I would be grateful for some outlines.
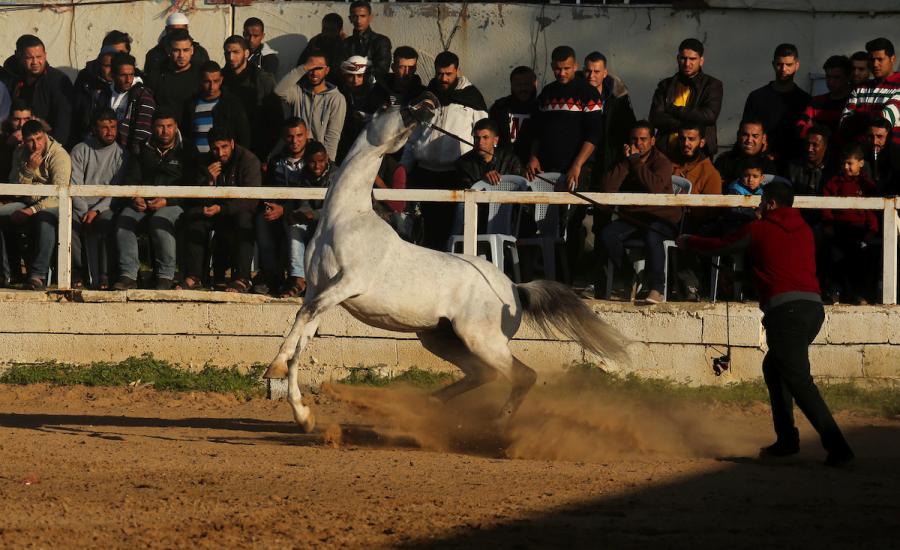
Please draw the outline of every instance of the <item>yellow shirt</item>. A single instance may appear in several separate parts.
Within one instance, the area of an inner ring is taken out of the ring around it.
[[[677,107],[686,107],[690,98],[691,92],[691,88],[678,81],[676,85],[673,105]],[[668,139],[669,151],[673,150],[677,145],[677,132],[675,133],[669,134]]]

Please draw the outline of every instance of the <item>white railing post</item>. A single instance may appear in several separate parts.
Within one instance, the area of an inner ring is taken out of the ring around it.
[[[897,199],[885,199],[883,214],[883,259],[882,302],[886,304],[897,304],[897,280],[898,236],[898,224]]]
[[[478,191],[464,190],[464,214],[463,218],[464,222],[463,233],[463,253],[469,255],[477,255],[477,235],[478,207],[475,201],[475,193]]]
[[[58,289],[68,291],[71,287],[71,268],[72,218],[72,201],[69,183],[56,186],[59,205],[58,210],[58,232],[57,273]]]

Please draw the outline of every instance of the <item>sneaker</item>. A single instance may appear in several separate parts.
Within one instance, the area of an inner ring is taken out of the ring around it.
[[[837,468],[841,468],[849,466],[853,461],[855,457],[854,453],[848,447],[847,449],[840,451],[829,452],[824,463],[825,466]]]
[[[133,289],[137,288],[137,281],[126,276],[122,276],[113,286],[113,290],[122,291]]]
[[[46,290],[46,284],[42,278],[36,277],[32,277],[24,284],[24,289],[29,290]]]
[[[158,277],[155,286],[155,290],[170,290],[174,287],[174,283],[173,279],[166,278],[162,277]]]
[[[787,442],[780,440],[769,446],[761,448],[759,454],[760,458],[779,458],[793,455],[799,453],[799,442],[795,441]]]
[[[648,294],[643,301],[649,304],[659,304],[665,302],[665,297],[659,292],[655,290],[651,290]]]

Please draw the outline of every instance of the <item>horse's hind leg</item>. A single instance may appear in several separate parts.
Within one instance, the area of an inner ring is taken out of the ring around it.
[[[288,400],[292,410],[294,418],[297,423],[305,433],[310,433],[315,425],[315,418],[309,407],[303,404],[299,381],[300,359],[304,349],[315,335],[319,322],[320,317],[314,317],[303,325],[299,344],[293,356],[289,361],[288,376]]]
[[[464,372],[463,378],[433,393],[432,396],[442,402],[446,402],[455,397],[472,390],[496,379],[497,374],[495,370],[482,362],[480,358],[469,350],[460,338],[459,338],[448,325],[431,331],[417,333],[417,335],[424,347],[433,354],[452,363]]]

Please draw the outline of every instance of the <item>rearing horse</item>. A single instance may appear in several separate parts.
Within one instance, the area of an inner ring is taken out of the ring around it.
[[[545,280],[516,285],[492,263],[478,257],[434,251],[405,242],[372,209],[372,185],[384,154],[399,151],[417,124],[430,119],[439,105],[435,96],[427,94],[413,106],[382,111],[373,118],[353,146],[326,196],[321,217],[306,251],[307,290],[305,300],[287,337],[265,374],[266,378],[282,378],[288,374],[289,400],[296,421],[306,433],[316,425],[311,410],[303,404],[299,384],[300,355],[316,333],[322,314],[339,304],[364,323],[390,331],[414,332],[427,350],[461,368],[465,377],[437,391],[434,396],[443,402],[495,379],[499,373],[511,382],[512,391],[501,413],[502,420],[512,417],[535,382],[536,372],[512,355],[508,345],[525,317],[545,334],[561,333],[601,356],[614,357],[624,356],[624,340],[617,331],[600,320],[567,286]]]

